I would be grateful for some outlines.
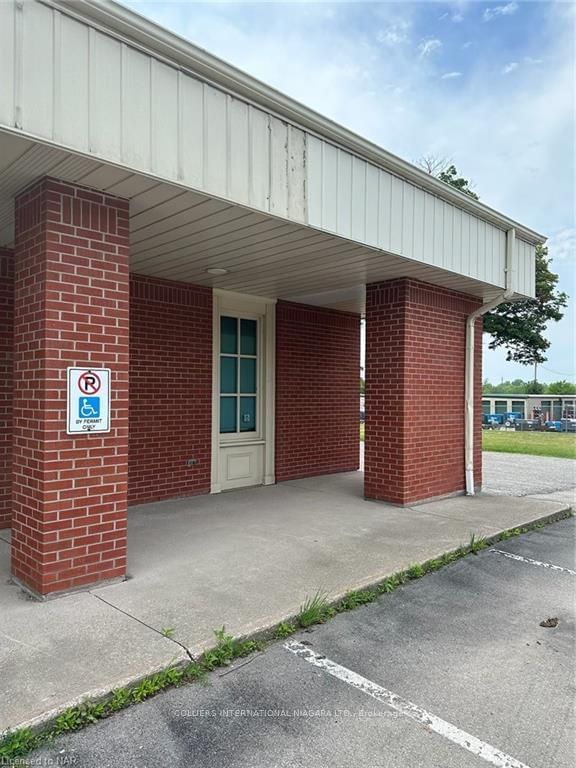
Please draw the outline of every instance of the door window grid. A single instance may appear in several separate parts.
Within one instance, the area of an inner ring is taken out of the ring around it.
[[[258,324],[256,320],[226,316],[222,316],[220,323],[220,434],[236,434],[257,432],[258,381]]]

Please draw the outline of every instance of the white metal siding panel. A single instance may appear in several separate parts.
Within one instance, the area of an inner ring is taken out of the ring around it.
[[[58,93],[55,105],[54,139],[88,152],[89,118],[89,68],[88,45],[88,27],[61,14],[59,23],[60,45],[55,54],[58,59]]]
[[[360,242],[365,242],[366,224],[366,163],[357,157],[353,157],[352,168],[352,192],[351,203],[352,207],[351,220],[351,238]]]
[[[15,122],[14,106],[15,102],[15,44],[16,40],[15,29],[15,4],[8,2],[0,2],[0,100],[0,122],[8,126],[13,126]]]
[[[90,57],[89,113],[90,117],[90,150],[100,156],[121,159],[121,43],[107,36],[91,29],[89,37]]]
[[[396,177],[349,153],[317,138],[309,137],[309,154],[307,168],[308,190],[308,222],[312,225],[359,242],[377,246],[387,251],[498,285],[502,285],[505,256],[505,233],[496,227],[417,187]],[[334,197],[336,193],[336,222],[334,222]],[[379,179],[376,193],[375,172]]]
[[[503,285],[505,280],[504,272],[505,262],[506,238],[506,234],[505,232],[494,227],[493,230],[495,238],[495,244],[494,267],[496,280],[494,281],[499,285]]]
[[[337,227],[336,232],[346,237],[351,237],[352,229],[352,156],[348,153],[338,149],[337,154]],[[310,167],[313,168],[313,158],[311,158]]]
[[[384,171],[380,170],[379,175],[379,247],[390,252],[391,246],[391,216],[392,194],[392,176]]]
[[[461,236],[461,245],[460,262],[464,271],[465,269],[465,274],[471,275],[475,274],[471,260],[470,247],[470,227],[471,218],[467,212],[462,212],[461,227],[462,231]]]
[[[535,253],[535,246],[525,243],[523,243],[525,250],[525,257],[528,267],[528,279],[526,283],[526,295],[534,297],[536,293],[535,277],[536,267],[535,262],[536,258]]]
[[[270,137],[270,212],[287,218],[288,206],[288,127],[286,123],[270,115],[269,125]]]
[[[306,206],[305,202],[306,188],[306,135],[304,131],[289,125],[288,130],[288,218],[302,223],[306,223]]]
[[[179,102],[179,115],[180,125],[179,132],[180,146],[179,169],[181,179],[194,188],[202,188],[204,179],[203,175],[204,123],[203,94],[203,86],[201,82],[191,77],[186,76],[180,73]]]
[[[454,210],[453,206],[447,203],[444,203],[443,230],[443,245],[442,262],[445,267],[449,269],[453,269],[453,232],[454,224],[453,222]]]
[[[443,263],[444,229],[444,202],[438,198],[434,198],[434,238],[433,240],[430,257],[433,264],[438,265]]]
[[[249,138],[248,105],[232,97],[229,104],[229,142],[230,154],[228,160],[229,175],[227,196],[232,200],[245,201],[249,199],[249,153],[250,143]]]
[[[403,222],[402,231],[402,254],[412,257],[414,250],[414,187],[409,184],[403,183],[403,214],[402,218]]]
[[[529,296],[535,296],[535,247],[517,238],[515,242],[514,264],[515,270],[515,283],[514,287],[516,291]]]
[[[323,159],[322,155],[323,151],[322,142],[315,137],[309,136],[307,142],[307,162],[308,168],[312,170],[307,173],[307,192],[308,222],[322,229],[323,202],[324,198],[323,187]]]
[[[152,72],[151,107],[152,121],[151,139],[152,145],[152,170],[160,176],[170,179],[178,178],[178,75],[175,69],[157,61],[152,61]]]
[[[366,171],[366,201],[365,199],[366,210],[365,225],[366,223],[365,242],[372,246],[378,247],[378,228],[379,206],[379,171],[375,166],[368,164]]]
[[[413,236],[412,257],[419,261],[425,260],[427,245],[425,235],[425,195],[423,191],[414,187],[414,203],[413,226]]]
[[[323,142],[321,148],[322,155],[321,196],[321,219],[320,224],[322,228],[332,232],[336,232],[338,227],[337,220],[338,198],[338,150],[333,146]]]
[[[392,177],[391,198],[390,242],[390,250],[395,253],[402,254],[403,207],[404,181],[394,176]]]
[[[462,257],[462,212],[460,209],[453,207],[453,222],[452,245],[452,260],[453,268],[457,270]]]
[[[53,85],[54,52],[53,45],[53,22],[54,12],[45,6],[35,3],[24,3],[23,8],[22,83],[22,105],[23,123],[31,134],[52,136],[53,124],[53,104],[54,100]]]
[[[227,161],[227,103],[228,97],[223,93],[209,86],[204,86],[204,132],[203,136],[204,156],[204,187],[208,192],[225,197],[226,191],[227,171],[226,167]]]
[[[250,195],[249,204],[256,208],[263,210],[268,210],[269,204],[269,161],[268,116],[260,110],[250,107],[249,112],[250,138]]]
[[[124,162],[133,167],[145,170],[152,166],[151,149],[151,58],[123,45],[122,54],[122,155]]]
[[[432,195],[424,194],[424,260],[429,263],[433,263],[433,259],[435,236],[435,199]]]

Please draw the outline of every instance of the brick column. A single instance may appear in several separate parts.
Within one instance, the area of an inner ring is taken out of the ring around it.
[[[467,315],[481,304],[481,299],[412,280],[401,279],[366,286],[366,424],[365,447],[365,494],[367,498],[405,505],[417,501],[465,490],[464,453],[464,405],[465,323]],[[475,445],[475,482],[481,486],[481,442],[482,322],[480,318],[477,327],[475,374],[475,400],[476,418]]]
[[[12,512],[11,495],[12,445],[12,409],[13,387],[13,327],[14,299],[13,252],[5,248],[0,248],[0,528],[10,527]]]
[[[128,425],[128,318],[129,296],[128,250],[128,202],[49,179],[42,179],[16,199],[13,497],[12,571],[15,578],[35,593],[46,595],[125,576],[126,562],[126,521]],[[111,432],[104,434],[66,435],[66,370],[68,366],[112,368]]]

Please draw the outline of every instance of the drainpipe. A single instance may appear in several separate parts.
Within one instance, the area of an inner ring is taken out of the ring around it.
[[[474,454],[473,450],[474,434],[474,380],[475,376],[474,363],[475,333],[475,322],[479,317],[492,310],[500,304],[509,300],[514,295],[513,280],[513,257],[515,241],[515,229],[511,228],[506,233],[506,249],[505,288],[504,292],[491,301],[484,304],[469,315],[466,321],[466,347],[465,370],[465,463],[466,495],[474,495]]]

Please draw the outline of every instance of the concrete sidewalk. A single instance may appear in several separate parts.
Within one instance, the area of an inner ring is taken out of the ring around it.
[[[304,599],[322,588],[332,597],[378,581],[395,572],[467,543],[473,532],[484,537],[560,513],[569,505],[558,501],[494,496],[458,497],[402,509],[363,500],[361,472],[303,480],[231,493],[132,507],[129,522],[129,578],[126,582],[38,604],[9,582],[9,549],[7,531],[0,534],[0,672],[3,690],[0,702],[0,730],[39,721],[89,696],[98,695],[188,657],[187,648],[195,655],[213,643],[213,630],[224,625],[231,634],[240,635],[264,629],[297,612]],[[162,628],[175,628],[173,640],[161,636]]]

